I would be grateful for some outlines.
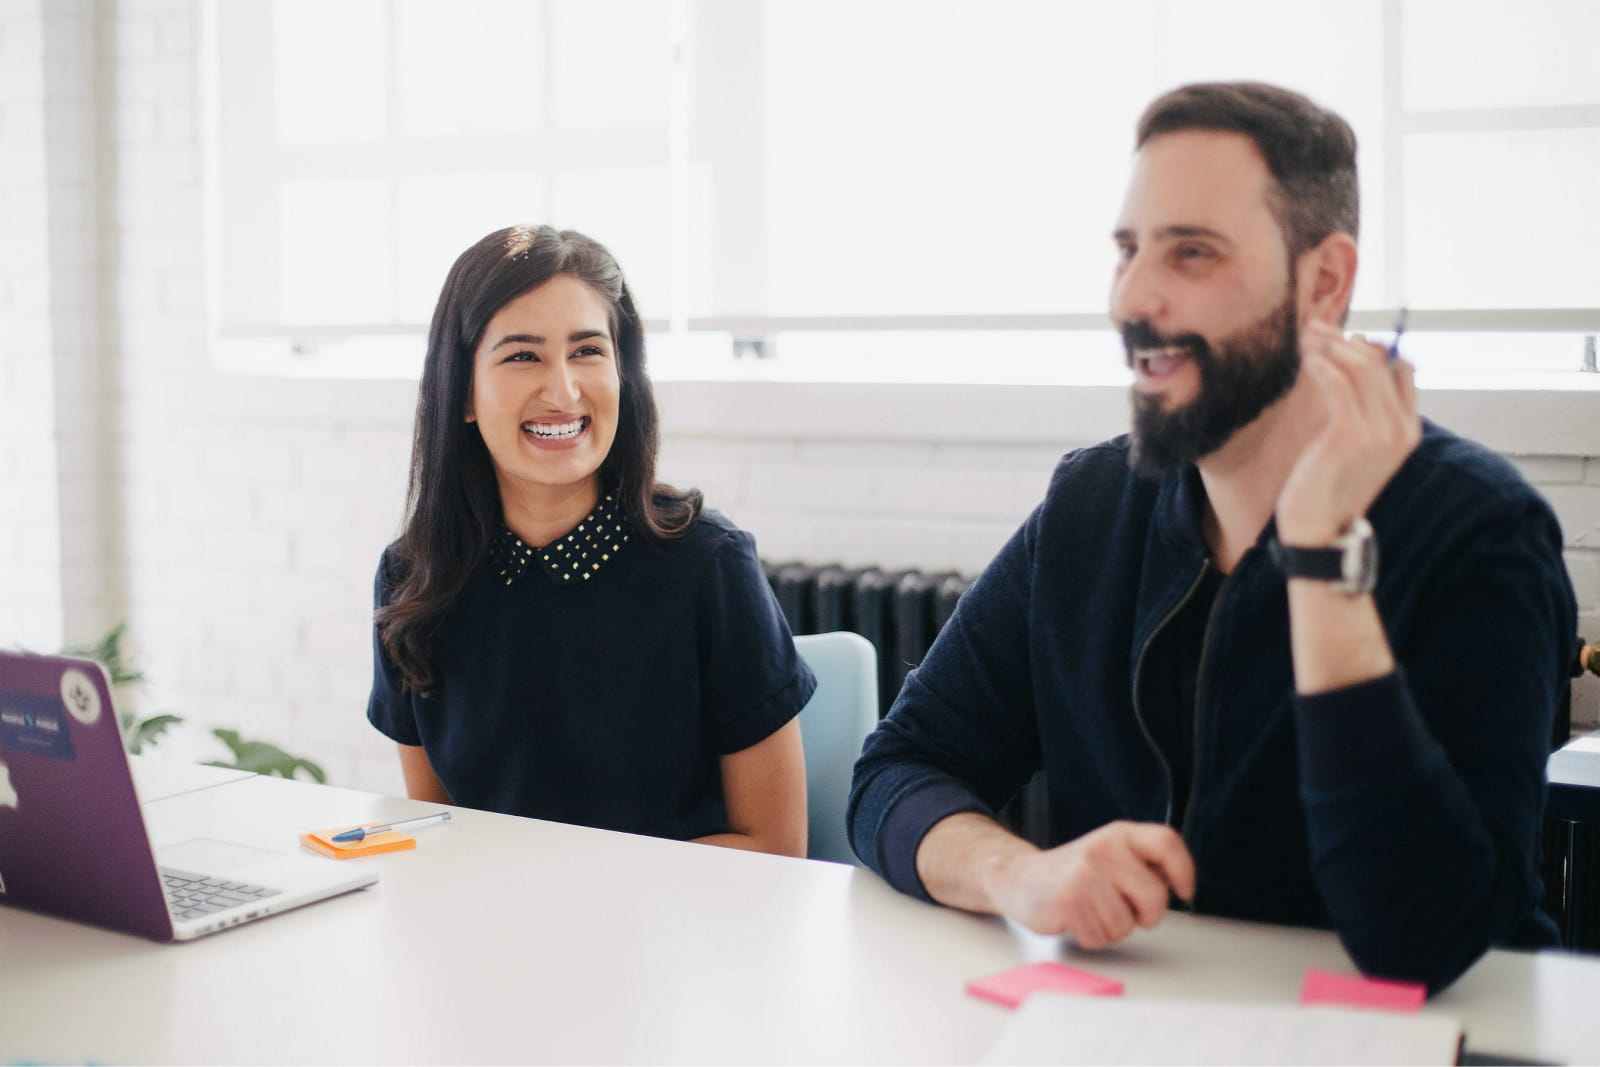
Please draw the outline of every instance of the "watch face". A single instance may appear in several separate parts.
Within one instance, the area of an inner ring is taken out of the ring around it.
[[[1374,531],[1365,518],[1358,518],[1352,525],[1349,534],[1342,539],[1343,559],[1341,587],[1347,592],[1356,595],[1370,593],[1376,586],[1378,563],[1378,547]]]

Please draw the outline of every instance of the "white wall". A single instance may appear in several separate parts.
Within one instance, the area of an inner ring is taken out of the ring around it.
[[[204,346],[196,5],[190,0],[49,3],[50,31],[38,0],[0,0],[0,211],[0,377],[5,417],[0,423],[0,645],[89,638],[118,617],[131,622],[132,651],[150,679],[137,698],[144,711],[171,710],[278,742],[323,764],[337,783],[398,791],[392,747],[364,723],[369,674],[371,573],[382,545],[396,533],[405,478],[414,384],[293,381],[218,374]],[[669,411],[662,475],[706,490],[709,501],[755,533],[766,556],[977,571],[1038,499],[1066,439],[985,441],[969,424],[962,434],[806,431],[805,411],[788,413],[793,432],[720,431],[714,419],[676,420]],[[1600,460],[1572,454],[1516,457],[1561,513],[1571,543],[1568,560],[1591,634],[1600,635]],[[57,411],[95,410],[97,434],[57,426]],[[198,732],[172,739],[170,752],[220,756]],[[696,387],[677,383],[661,390],[664,403],[692,407]],[[54,155],[44,145],[59,123],[68,131]],[[1587,688],[1581,714],[1595,718],[1594,690]],[[971,419],[1006,424],[1000,408]],[[99,220],[85,232],[57,219]],[[45,77],[46,45],[57,68]]]
[[[0,639],[37,645],[58,642],[62,633],[60,513],[55,446],[55,350],[51,325],[48,196],[50,177],[46,151],[45,26],[38,0],[6,0],[0,7],[0,161],[0,353],[0,391],[5,413],[0,428],[0,562]]]

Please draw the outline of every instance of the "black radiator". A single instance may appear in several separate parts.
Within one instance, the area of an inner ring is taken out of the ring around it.
[[[886,713],[910,669],[919,663],[971,581],[955,573],[932,573],[792,563],[766,564],[767,576],[792,631],[796,634],[848,631],[865,636],[878,651],[880,692],[879,715]]]
[[[1561,803],[1558,810],[1547,812],[1542,828],[1541,874],[1545,893],[1545,907],[1559,925],[1564,946],[1586,952],[1600,952],[1600,862],[1600,824],[1592,820],[1592,803],[1581,805],[1586,810],[1574,812],[1572,803]],[[1552,751],[1558,750],[1572,738],[1571,686],[1564,688],[1553,726]],[[1553,784],[1549,806],[1557,808],[1557,799],[1570,801],[1571,797],[1557,798]],[[1571,671],[1574,679],[1583,675],[1582,661]]]
[[[910,669],[920,662],[973,580],[953,572],[929,572],[763,561],[766,574],[793,634],[851,631],[867,638],[878,652],[879,718],[889,710]],[[1039,845],[1049,845],[1048,805],[1041,775],[1035,777],[1000,811],[1001,820],[1015,832]]]

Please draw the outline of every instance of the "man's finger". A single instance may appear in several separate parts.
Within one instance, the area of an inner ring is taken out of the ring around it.
[[[1418,395],[1415,380],[1415,366],[1405,359],[1396,359],[1392,366],[1403,408],[1408,418],[1416,418],[1418,411]]]
[[[1105,936],[1104,945],[1116,944],[1126,938],[1135,928],[1136,920],[1133,910],[1110,878],[1098,879],[1091,894],[1091,906],[1099,918]]]
[[[1361,416],[1354,385],[1330,358],[1313,359],[1304,365],[1305,372],[1311,374],[1320,387],[1327,409],[1330,425],[1336,432],[1348,426],[1353,431],[1358,426]]]
[[[1124,842],[1119,855],[1108,873],[1114,885],[1128,905],[1139,925],[1146,928],[1154,927],[1164,915],[1168,907],[1171,889],[1163,875],[1142,859],[1130,846]]]
[[[1192,900],[1195,890],[1196,874],[1193,859],[1181,837],[1169,827],[1158,824],[1138,824],[1130,829],[1126,838],[1128,845],[1137,856],[1148,865],[1158,870],[1165,878],[1167,883],[1180,898],[1186,901]]]
[[[1109,941],[1102,921],[1090,897],[1084,896],[1073,902],[1068,909],[1068,931],[1080,947],[1087,949],[1097,949],[1105,946]]]
[[[1363,342],[1337,341],[1330,344],[1328,350],[1328,363],[1350,383],[1357,408],[1365,421],[1371,424],[1386,417],[1395,386],[1386,364],[1386,358],[1377,347]]]

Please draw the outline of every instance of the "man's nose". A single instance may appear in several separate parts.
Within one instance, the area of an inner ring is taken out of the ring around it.
[[[1165,308],[1165,297],[1157,275],[1156,264],[1137,252],[1124,264],[1113,282],[1110,311],[1113,321],[1120,324],[1136,321],[1157,322]]]

